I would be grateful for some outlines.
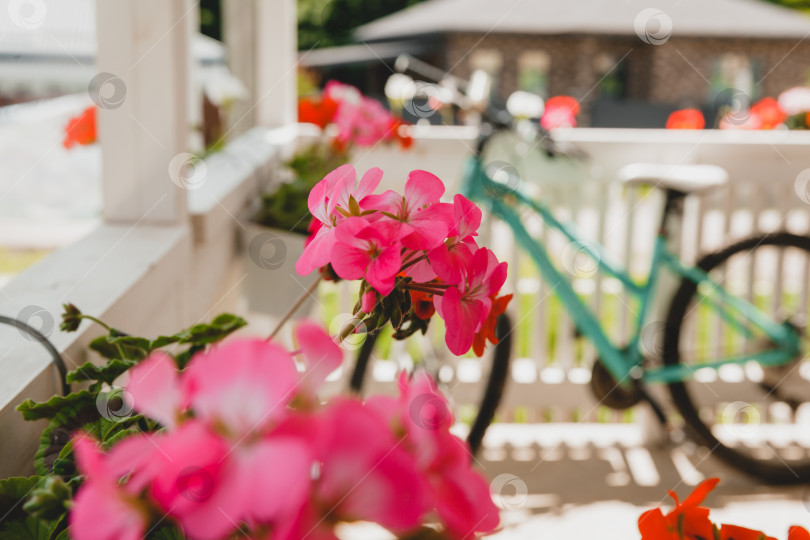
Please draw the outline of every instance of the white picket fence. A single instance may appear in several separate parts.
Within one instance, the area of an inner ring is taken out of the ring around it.
[[[806,188],[810,177],[810,136],[800,133],[766,133],[690,132],[577,129],[556,133],[559,142],[584,152],[590,157],[585,162],[548,161],[509,139],[486,161],[505,160],[538,187],[538,196],[562,218],[574,223],[585,241],[603,243],[611,260],[629,269],[635,279],[645,279],[663,202],[658,190],[629,188],[616,181],[616,172],[625,164],[643,162],[676,164],[705,163],[722,166],[731,174],[728,186],[686,200],[679,245],[684,260],[691,263],[700,255],[756,232],[783,230],[805,235],[810,227],[810,197]],[[588,387],[595,350],[586,340],[577,338],[570,318],[538,275],[530,258],[515,246],[507,225],[486,218],[480,239],[511,265],[506,290],[516,293],[509,310],[515,324],[511,376],[499,419],[511,421],[582,421],[591,422],[638,421],[647,414],[613,412],[597,404]],[[599,274],[561,235],[544,230],[539,219],[526,215],[523,224],[545,246],[564,270],[569,270],[575,289],[600,316],[610,337],[619,343],[629,339],[637,309],[618,280]],[[364,154],[357,164],[359,169],[379,165],[384,169],[390,187],[403,186],[408,169],[427,154],[435,161],[440,156],[445,181],[453,187],[459,175],[451,176],[445,171],[458,170],[473,144],[469,134],[446,136],[432,128],[416,145],[417,158],[388,148]],[[471,413],[483,392],[482,379],[488,375],[489,359],[460,358],[441,352],[442,363],[428,362],[428,368],[441,369],[440,378],[457,404]],[[391,391],[398,368],[414,363],[421,350],[441,350],[441,327],[426,338],[414,337],[418,345],[394,342],[383,359],[378,352],[367,378],[368,391]],[[783,259],[774,271],[791,279],[774,279],[771,294],[780,294],[789,281],[792,288],[801,287],[802,312],[807,313],[808,266],[783,272]],[[348,285],[339,285],[338,312],[350,313],[356,298]],[[764,285],[750,280],[736,285],[743,296],[751,296],[753,289]],[[666,298],[647,321],[652,326],[663,319]],[[336,286],[328,283],[321,290],[331,294]],[[724,336],[712,336],[719,349]],[[519,160],[520,152],[533,157]]]

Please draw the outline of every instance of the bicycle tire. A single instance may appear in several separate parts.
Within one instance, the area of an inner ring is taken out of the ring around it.
[[[512,344],[511,325],[510,319],[505,313],[498,317],[496,332],[500,342],[494,346],[492,367],[481,399],[479,408],[467,438],[467,442],[472,454],[476,455],[480,450],[486,431],[494,418],[501,403],[508,378]],[[350,379],[350,390],[357,395],[361,395],[365,381],[365,376],[376,341],[377,335],[368,335],[358,354]]]
[[[810,478],[810,462],[801,465],[795,464],[791,467],[786,463],[760,460],[740,450],[745,445],[728,446],[718,438],[701,416],[699,408],[690,393],[688,386],[698,383],[680,381],[669,384],[669,391],[675,405],[682,417],[691,436],[706,445],[716,457],[742,472],[771,484],[791,484],[807,482]],[[670,304],[664,331],[663,354],[664,365],[670,366],[682,363],[683,358],[681,347],[685,318],[689,315],[688,310],[698,289],[698,283],[684,277]],[[796,248],[805,252],[810,260],[810,238],[782,232],[747,238],[700,258],[696,266],[707,273],[721,266],[733,256],[762,247]],[[755,265],[756,259],[751,259],[751,265]],[[778,457],[775,450],[770,450]],[[770,392],[764,397],[769,398]]]

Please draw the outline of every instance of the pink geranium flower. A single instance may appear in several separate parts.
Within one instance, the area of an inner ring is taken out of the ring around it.
[[[74,449],[78,470],[86,476],[86,480],[74,500],[69,519],[71,537],[77,540],[138,540],[143,537],[149,517],[147,508],[132,495],[117,485],[119,479],[106,463],[106,456],[97,448],[97,443],[85,435],[80,435],[74,441]]]
[[[454,224],[446,241],[440,244],[429,253],[430,264],[435,272],[446,284],[457,284],[462,280],[464,269],[471,263],[474,253],[479,249],[473,238],[477,233],[483,215],[480,209],[462,195],[458,194],[454,198],[453,210],[454,216]]]
[[[474,255],[464,280],[455,287],[448,288],[443,295],[434,297],[435,307],[446,323],[446,333],[445,340],[450,351],[457,355],[464,354],[472,347],[474,335],[487,319],[491,306],[491,296],[499,290],[505,281],[507,264],[498,262],[494,254],[488,248],[480,248]]]
[[[310,423],[305,427],[300,425],[289,428],[295,431],[305,431],[311,438],[311,445],[318,453],[316,458],[321,464],[314,486],[311,502],[297,516],[278,531],[278,538],[291,540],[305,538],[336,538],[331,530],[334,521],[373,521],[394,532],[403,533],[417,526],[428,508],[427,487],[419,473],[413,458],[401,447],[383,422],[375,413],[356,400],[341,399],[335,400],[315,417],[290,421],[297,424]]]
[[[336,242],[332,249],[332,266],[337,274],[344,279],[364,279],[382,295],[388,295],[393,289],[396,277],[402,263],[399,239],[399,228],[392,222],[377,222],[372,225],[368,220],[358,217],[351,217],[339,225],[335,232]]]
[[[450,432],[454,419],[450,406],[427,373],[419,371],[410,380],[404,371],[399,378],[400,397],[376,396],[368,400],[368,406],[379,414],[396,433],[403,433],[402,446],[413,456],[420,471],[428,482],[431,503],[452,538],[465,539],[475,537],[476,533],[493,531],[499,524],[498,511],[491,499],[486,481],[471,468],[471,460],[468,449],[464,443]]]
[[[404,191],[404,196],[392,191],[388,191],[380,195],[371,195],[366,202],[367,207],[376,209],[386,214],[401,225],[400,233],[402,246],[414,250],[426,250],[433,249],[446,238],[452,219],[452,205],[438,202],[446,189],[440,179],[427,171],[415,170],[409,174]]]
[[[330,262],[331,248],[334,242],[334,229],[345,217],[335,209],[340,208],[348,213],[351,198],[360,204],[377,188],[382,176],[382,171],[378,168],[369,169],[363,176],[358,185],[356,178],[356,169],[347,163],[331,172],[312,188],[308,198],[308,207],[314,219],[320,222],[321,226],[311,227],[315,231],[308,241],[306,248],[296,264],[296,270],[301,275],[306,275]]]

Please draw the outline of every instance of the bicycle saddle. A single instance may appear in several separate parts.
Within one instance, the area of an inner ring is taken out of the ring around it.
[[[724,185],[728,179],[728,172],[720,166],[702,164],[676,165],[645,163],[633,163],[625,166],[617,172],[617,176],[624,183],[630,185],[648,184],[664,189],[686,194],[703,191]]]

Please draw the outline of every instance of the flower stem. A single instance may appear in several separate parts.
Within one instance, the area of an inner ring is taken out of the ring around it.
[[[282,318],[268,338],[267,341],[273,340],[284,325],[301,306],[310,295],[314,292],[323,277],[319,276],[312,284],[298,299]]]
[[[411,290],[419,291],[428,293],[440,296],[443,296],[445,289],[434,289],[430,287],[419,284],[410,283],[404,288]]]
[[[106,329],[107,331],[111,331],[112,329],[110,326],[99,319],[90,315],[82,314],[81,313],[80,318],[90,320],[100,325]]]
[[[427,253],[416,258],[411,260],[406,263],[401,267],[400,272],[417,263],[427,258]]]

